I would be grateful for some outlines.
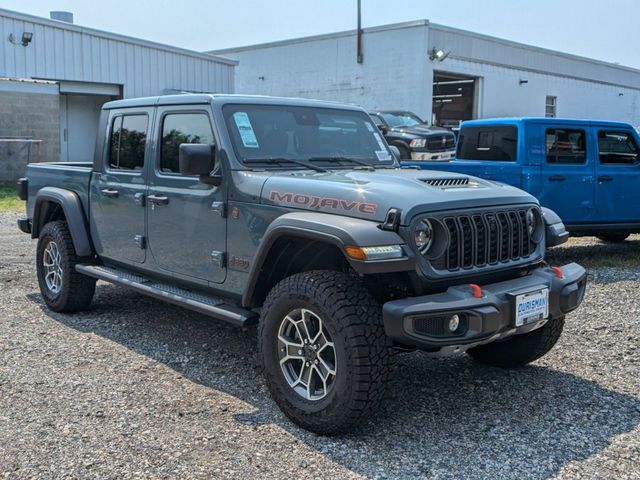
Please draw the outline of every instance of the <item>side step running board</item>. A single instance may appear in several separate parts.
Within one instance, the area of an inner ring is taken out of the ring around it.
[[[115,284],[127,287],[149,296],[190,309],[198,312],[227,322],[238,327],[245,327],[257,323],[258,317],[255,312],[226,304],[222,299],[206,294],[194,292],[165,283],[147,278],[140,275],[118,270],[110,267],[80,264],[76,266],[76,270],[80,273]]]

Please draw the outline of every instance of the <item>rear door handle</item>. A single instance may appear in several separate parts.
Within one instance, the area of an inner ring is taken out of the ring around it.
[[[613,176],[603,175],[602,176],[598,176],[597,179],[600,182],[608,182],[613,181]]]
[[[116,198],[119,196],[119,192],[118,190],[108,189],[102,189],[101,192],[102,195],[109,198]]]
[[[553,182],[561,182],[566,180],[566,177],[561,175],[550,175],[548,179]]]
[[[165,196],[152,195],[148,195],[146,198],[148,202],[152,204],[153,205],[167,205],[169,202],[169,198]]]

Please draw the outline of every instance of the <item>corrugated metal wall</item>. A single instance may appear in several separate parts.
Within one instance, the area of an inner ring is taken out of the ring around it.
[[[29,78],[104,83],[122,85],[124,98],[159,95],[168,90],[184,90],[198,92],[232,93],[234,89],[234,67],[233,63],[207,55],[129,38],[56,21],[51,21],[0,9],[0,76],[15,78]],[[24,31],[33,33],[33,41],[26,48],[19,43]],[[10,34],[14,35],[16,44],[7,41]]]

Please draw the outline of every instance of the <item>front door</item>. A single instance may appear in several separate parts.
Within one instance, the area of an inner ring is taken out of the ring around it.
[[[150,171],[149,191],[147,198],[148,232],[150,250],[155,264],[166,272],[215,283],[222,283],[226,277],[225,258],[226,245],[225,194],[224,187],[217,187],[201,183],[197,177],[180,175],[178,157],[180,143],[201,143],[215,145],[211,118],[207,110],[185,110],[181,108],[166,107],[158,110],[159,128],[155,128],[158,136],[154,140],[156,150],[154,166]]]
[[[640,223],[640,150],[635,136],[631,131],[618,129],[595,128],[597,134],[598,152],[598,158],[596,170],[597,191],[597,208],[599,219],[606,223]]]
[[[548,126],[544,132],[545,144],[545,155],[541,169],[541,191],[539,198],[541,204],[555,211],[566,224],[576,224],[592,222],[595,218],[594,203],[594,154],[587,144],[587,130],[579,128],[569,128]]]
[[[146,192],[145,175],[145,163],[148,163],[148,135],[153,109],[137,109],[111,113],[109,118],[108,137],[102,157],[102,166],[94,171],[91,183],[90,195],[91,215],[91,232],[98,255],[103,258],[126,264],[139,264],[145,262],[145,213],[143,198]]]

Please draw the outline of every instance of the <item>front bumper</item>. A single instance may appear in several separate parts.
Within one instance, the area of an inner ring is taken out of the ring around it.
[[[455,155],[455,149],[450,151],[433,152],[423,151],[411,151],[411,160],[420,161],[445,161],[452,160]]]
[[[443,293],[386,302],[383,306],[383,317],[386,334],[399,344],[444,353],[462,352],[474,346],[502,339],[512,335],[526,333],[541,327],[549,320],[561,317],[577,308],[583,300],[586,286],[586,273],[584,268],[572,262],[561,268],[562,278],[552,268],[542,267],[526,276],[498,283],[481,285],[482,297],[474,297],[472,288],[468,285],[454,286]],[[538,290],[549,288],[548,304],[549,318],[515,327],[515,295]],[[458,315],[462,325],[460,332],[452,333],[446,328],[452,315]]]

